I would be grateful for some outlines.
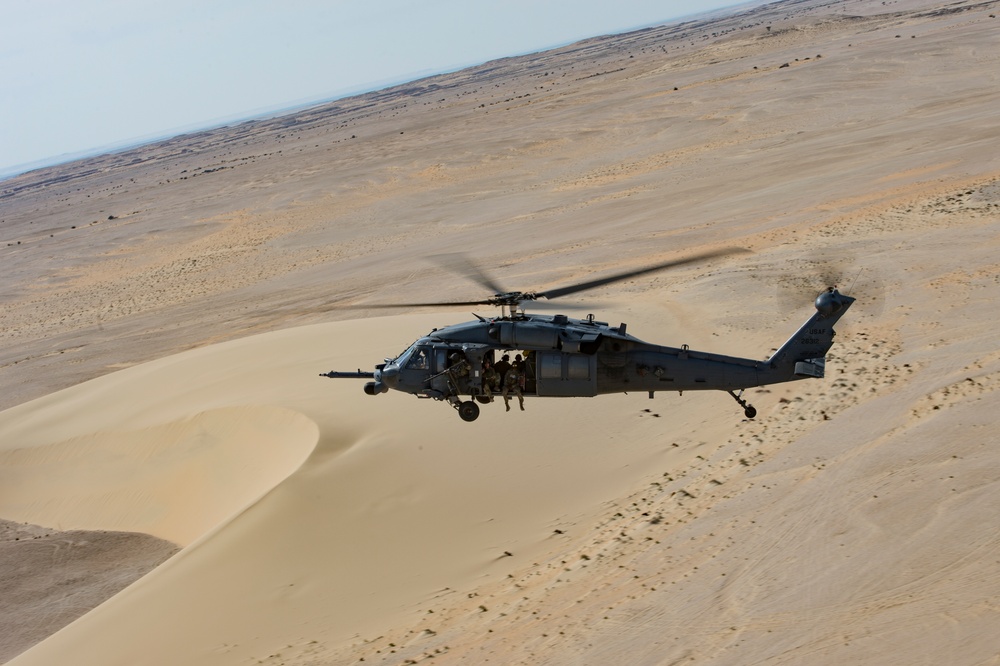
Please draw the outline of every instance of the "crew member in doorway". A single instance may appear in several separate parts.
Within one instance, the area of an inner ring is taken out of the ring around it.
[[[502,394],[505,403],[506,411],[510,411],[509,400],[508,394],[512,391],[515,393],[519,401],[520,409],[524,412],[524,404],[523,395],[521,387],[523,382],[524,375],[518,370],[516,366],[511,366],[504,376],[504,384]]]
[[[489,358],[483,360],[482,388],[484,393],[489,399],[490,403],[494,401],[493,392],[500,390],[500,377],[497,371],[491,364]]]

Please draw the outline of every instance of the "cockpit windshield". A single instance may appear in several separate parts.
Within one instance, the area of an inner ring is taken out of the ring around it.
[[[430,368],[430,350],[426,346],[414,344],[401,355],[397,360],[398,366],[408,369],[416,369],[425,370]]]

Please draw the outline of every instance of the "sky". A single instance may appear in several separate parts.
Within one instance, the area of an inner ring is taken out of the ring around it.
[[[595,36],[618,33],[736,4],[729,0],[317,0],[0,0],[0,177],[89,154],[302,105],[386,87],[436,73],[452,71],[502,57],[534,52]]]

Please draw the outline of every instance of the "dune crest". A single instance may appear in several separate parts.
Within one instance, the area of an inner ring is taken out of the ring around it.
[[[10,520],[54,526],[58,528],[142,532],[185,546],[259,498],[300,465],[318,440],[318,426],[302,414],[282,408],[256,406],[219,408],[162,425],[136,430],[95,432],[48,445],[0,452],[0,483],[5,489],[0,498],[0,514]]]

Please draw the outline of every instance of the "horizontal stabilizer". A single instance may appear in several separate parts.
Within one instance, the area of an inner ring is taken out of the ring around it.
[[[824,378],[825,368],[825,358],[819,358],[809,359],[802,361],[796,362],[794,369],[794,374],[801,377],[820,378]]]

